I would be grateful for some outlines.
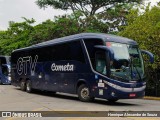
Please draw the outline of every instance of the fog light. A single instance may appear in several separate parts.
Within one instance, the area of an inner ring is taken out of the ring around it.
[[[115,92],[111,92],[111,96],[115,96]]]

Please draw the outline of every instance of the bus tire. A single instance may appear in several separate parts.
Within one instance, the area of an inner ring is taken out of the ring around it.
[[[79,86],[78,89],[78,95],[79,99],[83,102],[88,102],[92,100],[93,98],[94,100],[94,98],[90,96],[90,92],[88,87],[84,84],[83,84]]]
[[[31,93],[32,91],[31,81],[29,80],[27,80],[26,85],[26,92]]]
[[[118,101],[118,99],[107,99],[109,103],[114,103]]]
[[[26,84],[24,80],[21,80],[20,83],[20,89],[23,91],[27,90],[26,89]]]

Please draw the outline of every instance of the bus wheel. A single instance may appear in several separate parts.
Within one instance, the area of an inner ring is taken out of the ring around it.
[[[27,90],[26,89],[26,84],[24,80],[21,80],[20,85],[20,89],[23,91]]]
[[[88,102],[92,100],[93,99],[95,98],[90,97],[90,95],[89,88],[84,84],[83,84],[79,86],[78,91],[78,95],[79,99],[83,102]]]
[[[113,103],[114,103],[119,100],[117,99],[108,99],[107,98],[108,102]]]
[[[27,80],[26,85],[26,92],[31,93],[32,92],[31,81],[29,80]]]

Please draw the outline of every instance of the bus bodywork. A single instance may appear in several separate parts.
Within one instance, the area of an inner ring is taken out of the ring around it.
[[[10,56],[0,56],[0,84],[11,84],[11,69],[10,60]]]
[[[36,89],[57,92],[62,92],[74,94],[78,94],[80,101],[87,101],[91,100],[96,97],[106,99],[110,101],[115,101],[119,99],[123,99],[140,98],[144,96],[146,84],[145,79],[144,66],[141,51],[135,41],[125,38],[117,36],[105,34],[87,33],[83,33],[81,34],[73,35],[41,43],[25,48],[20,49],[13,51],[11,56],[12,70],[12,84],[16,86],[20,86],[22,90],[26,90],[27,92],[31,92],[31,90]],[[152,54],[150,53],[150,58],[153,58]]]

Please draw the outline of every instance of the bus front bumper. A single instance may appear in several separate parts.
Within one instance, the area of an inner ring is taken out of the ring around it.
[[[134,88],[133,91],[123,91],[112,88],[98,88],[96,89],[92,89],[92,96],[100,98],[109,99],[130,99],[143,98],[145,95],[145,89],[140,90],[138,91],[134,91]]]

